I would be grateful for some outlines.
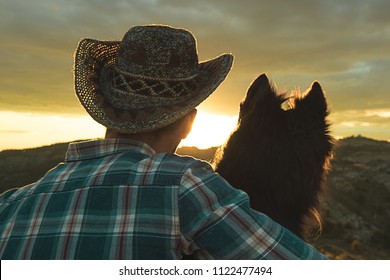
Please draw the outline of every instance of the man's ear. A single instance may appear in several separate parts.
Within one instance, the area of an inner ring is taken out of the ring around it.
[[[185,139],[191,131],[193,126],[193,124],[197,114],[197,110],[196,108],[194,109],[185,115],[181,125],[182,125],[181,130],[181,139]]]

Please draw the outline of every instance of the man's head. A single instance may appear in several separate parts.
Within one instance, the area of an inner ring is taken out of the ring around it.
[[[188,115],[218,87],[226,77],[232,65],[233,56],[229,54],[224,54],[216,58],[202,62],[198,62],[196,42],[194,37],[189,31],[160,25],[135,26],[126,33],[122,41],[99,41],[91,39],[84,39],[80,41],[75,54],[75,88],[77,96],[88,113],[98,122],[107,127],[109,131],[125,134],[142,134],[155,131],[167,127]]]

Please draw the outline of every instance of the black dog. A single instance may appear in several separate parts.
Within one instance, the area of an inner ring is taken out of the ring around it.
[[[323,189],[325,177],[334,145],[334,140],[329,133],[329,124],[326,119],[329,113],[328,106],[323,92],[318,82],[314,82],[309,90],[303,94],[297,94],[289,98],[282,94],[277,94],[275,88],[270,85],[267,75],[263,74],[256,79],[249,88],[246,98],[240,105],[240,111],[237,127],[215,159],[216,171],[222,175],[231,185],[247,192],[250,198],[252,208],[264,213],[302,238],[306,236],[306,225],[309,218],[319,220],[319,195]],[[284,102],[289,103],[286,109],[281,108]]]

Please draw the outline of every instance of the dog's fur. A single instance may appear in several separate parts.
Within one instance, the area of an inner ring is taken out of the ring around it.
[[[325,96],[318,82],[314,82],[309,90],[302,94],[296,94],[289,98],[284,94],[277,94],[275,89],[270,83],[267,77],[264,73],[256,79],[249,88],[245,99],[240,105],[240,111],[237,127],[217,156],[214,163],[217,171],[233,186],[241,189],[248,193],[252,208],[264,213],[299,236],[305,239],[307,218],[314,218],[319,221],[319,194],[323,191],[325,175],[329,167],[329,162],[334,144],[334,140],[329,133],[329,124],[327,118],[329,111]],[[288,105],[286,109],[281,108],[285,101]]]

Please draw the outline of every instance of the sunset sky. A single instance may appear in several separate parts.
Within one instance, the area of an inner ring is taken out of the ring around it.
[[[224,53],[232,53],[235,57],[234,66],[227,79],[217,91],[199,107],[199,116],[193,133],[185,144],[203,147],[221,144],[234,126],[240,102],[244,97],[248,86],[260,73],[266,73],[277,85],[280,91],[290,91],[298,88],[304,91],[314,80],[318,80],[326,93],[331,107],[332,134],[339,137],[361,134],[375,139],[390,140],[390,1],[386,0],[300,0],[296,1],[226,0],[109,0],[0,0],[0,150],[14,148],[25,148],[72,140],[103,137],[104,128],[93,122],[78,102],[73,90],[73,54],[79,40],[84,37],[106,40],[121,40],[125,32],[132,26],[155,23],[190,29],[197,38],[199,59],[206,60]]]

